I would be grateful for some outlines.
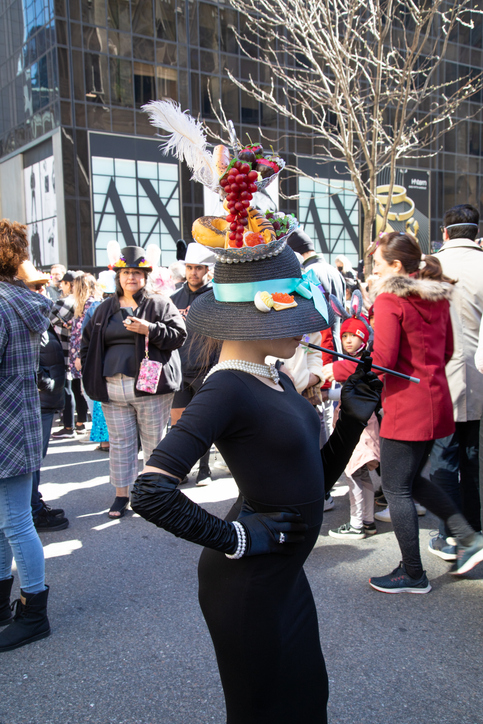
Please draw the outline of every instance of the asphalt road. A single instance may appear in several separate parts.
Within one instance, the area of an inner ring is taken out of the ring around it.
[[[108,456],[76,441],[51,442],[41,479],[44,498],[56,507],[64,507],[71,526],[62,532],[41,534],[46,556],[46,581],[50,587],[49,612],[52,628],[52,637],[0,656],[0,724],[225,724],[223,697],[212,645],[198,605],[196,565],[201,548],[167,534],[130,512],[120,521],[109,521],[106,512],[113,498],[113,489],[108,482]],[[482,680],[483,660],[482,612],[483,563],[462,580],[448,575],[449,565],[427,551],[430,530],[436,528],[433,516],[420,517],[422,558],[434,590],[429,595],[386,595],[370,589],[368,576],[388,574],[399,562],[399,553],[390,524],[378,523],[378,535],[362,541],[343,542],[327,537],[327,530],[348,521],[347,488],[340,482],[335,491],[336,509],[327,513],[319,540],[306,565],[319,614],[321,640],[330,679],[329,724],[483,724]],[[215,514],[224,515],[235,495],[235,486],[226,468],[212,457],[215,482],[209,487],[197,489],[192,476],[185,490]],[[18,578],[13,591],[18,596]]]

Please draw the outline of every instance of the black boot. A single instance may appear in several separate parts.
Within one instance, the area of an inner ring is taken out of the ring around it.
[[[10,651],[22,646],[41,639],[50,635],[50,627],[47,615],[47,601],[49,589],[47,586],[45,590],[36,594],[26,593],[21,590],[21,597],[15,603],[15,609],[14,620],[4,631],[0,633],[0,652],[6,651]]]
[[[9,579],[0,580],[0,626],[4,626],[10,623],[13,619],[13,613],[10,604],[10,594],[14,578],[12,575]]]

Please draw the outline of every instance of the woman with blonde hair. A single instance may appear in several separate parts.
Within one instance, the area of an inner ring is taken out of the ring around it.
[[[87,419],[88,404],[82,391],[81,380],[82,374],[81,370],[80,347],[82,336],[82,322],[87,311],[94,302],[101,298],[101,294],[94,276],[90,274],[79,273],[74,280],[73,285],[74,309],[74,315],[70,340],[69,359],[69,364],[72,376],[72,389],[75,397],[77,414],[76,431],[81,432],[85,431],[85,423]]]

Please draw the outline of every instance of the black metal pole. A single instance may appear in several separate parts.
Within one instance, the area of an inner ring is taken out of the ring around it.
[[[335,356],[337,356],[357,364],[363,364],[365,360],[352,357],[348,355],[341,353],[306,342],[301,342],[301,344],[320,351]],[[373,364],[372,363],[372,368],[398,377],[416,383],[420,383],[420,379],[406,375],[402,373],[392,370]]]

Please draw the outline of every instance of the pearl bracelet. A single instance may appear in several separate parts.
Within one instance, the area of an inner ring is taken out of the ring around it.
[[[238,542],[237,548],[234,554],[225,554],[227,558],[232,559],[240,559],[244,554],[246,550],[246,546],[247,542],[246,533],[244,526],[237,521],[233,521],[232,523],[235,528],[237,534]]]

